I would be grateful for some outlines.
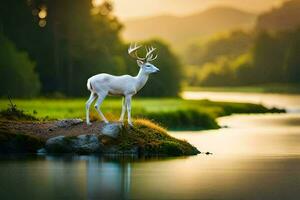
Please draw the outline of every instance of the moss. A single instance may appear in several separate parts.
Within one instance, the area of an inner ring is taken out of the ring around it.
[[[126,125],[122,128],[120,136],[115,140],[109,140],[105,137],[101,138],[102,141],[106,139],[106,145],[112,145],[117,146],[119,151],[125,152],[137,148],[140,155],[161,155],[172,156],[191,155],[195,155],[200,152],[193,146],[187,142],[182,140],[177,139],[169,135],[165,129],[158,125],[148,120],[144,119],[139,119],[134,121],[134,127],[130,127]]]
[[[37,137],[24,134],[18,134],[0,131],[0,153],[34,153],[39,149],[43,147],[45,143],[45,141]]]

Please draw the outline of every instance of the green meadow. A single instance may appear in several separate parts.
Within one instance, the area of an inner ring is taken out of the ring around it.
[[[150,98],[134,98],[132,104],[132,114],[133,118],[146,118],[156,122],[169,129],[175,130],[179,129],[183,130],[206,129],[210,129],[219,128],[215,118],[222,116],[230,115],[234,113],[257,113],[278,112],[282,112],[284,111],[275,108],[269,109],[261,105],[245,103],[214,102],[207,100],[185,100],[177,98],[164,98],[160,99]],[[37,99],[26,100],[20,99],[13,100],[13,103],[17,105],[18,108],[24,110],[26,114],[30,114],[33,115],[41,120],[49,120],[69,118],[85,118],[85,103],[86,99],[48,99],[41,98]],[[107,118],[111,120],[118,120],[121,110],[122,98],[107,98],[102,105],[101,109]],[[0,109],[3,110],[9,106],[9,101],[4,99],[0,100]],[[92,120],[97,120],[99,119],[94,107],[91,107],[91,116]]]

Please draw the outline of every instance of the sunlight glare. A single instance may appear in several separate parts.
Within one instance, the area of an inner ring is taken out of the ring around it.
[[[46,8],[42,8],[38,14],[39,18],[42,19],[46,18],[47,14]]]
[[[101,5],[104,1],[105,0],[92,0],[92,3],[93,7],[97,7]]]

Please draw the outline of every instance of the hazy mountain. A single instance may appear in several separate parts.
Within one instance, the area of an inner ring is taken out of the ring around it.
[[[173,43],[181,43],[196,38],[203,36],[208,36],[216,33],[238,28],[249,28],[253,26],[255,22],[256,17],[254,14],[246,12],[236,9],[228,7],[214,7],[199,13],[183,17],[170,16],[166,15],[133,20],[127,21],[124,22],[125,26],[124,35],[125,39],[132,40],[140,40],[152,38],[154,37],[163,39]]]
[[[275,8],[270,11],[263,14],[259,16],[257,21],[257,25],[256,25],[258,29],[263,29],[275,31],[281,30],[292,29],[300,26],[300,0],[292,0],[284,3],[281,7]]]

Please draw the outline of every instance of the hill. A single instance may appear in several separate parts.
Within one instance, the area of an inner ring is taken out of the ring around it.
[[[274,8],[268,12],[264,13],[258,17],[256,28],[260,30],[268,30],[277,31],[293,29],[300,26],[300,0],[292,0],[286,2],[281,6],[277,8]]]
[[[236,9],[228,7],[215,7],[192,15],[181,17],[165,15],[133,20],[125,21],[124,23],[125,27],[124,34],[125,39],[132,40],[142,40],[152,38],[154,37],[161,38],[174,44],[179,43],[183,43],[199,37],[208,36],[216,33],[238,28],[249,28],[253,26],[255,22],[256,17],[254,14],[246,12]]]

